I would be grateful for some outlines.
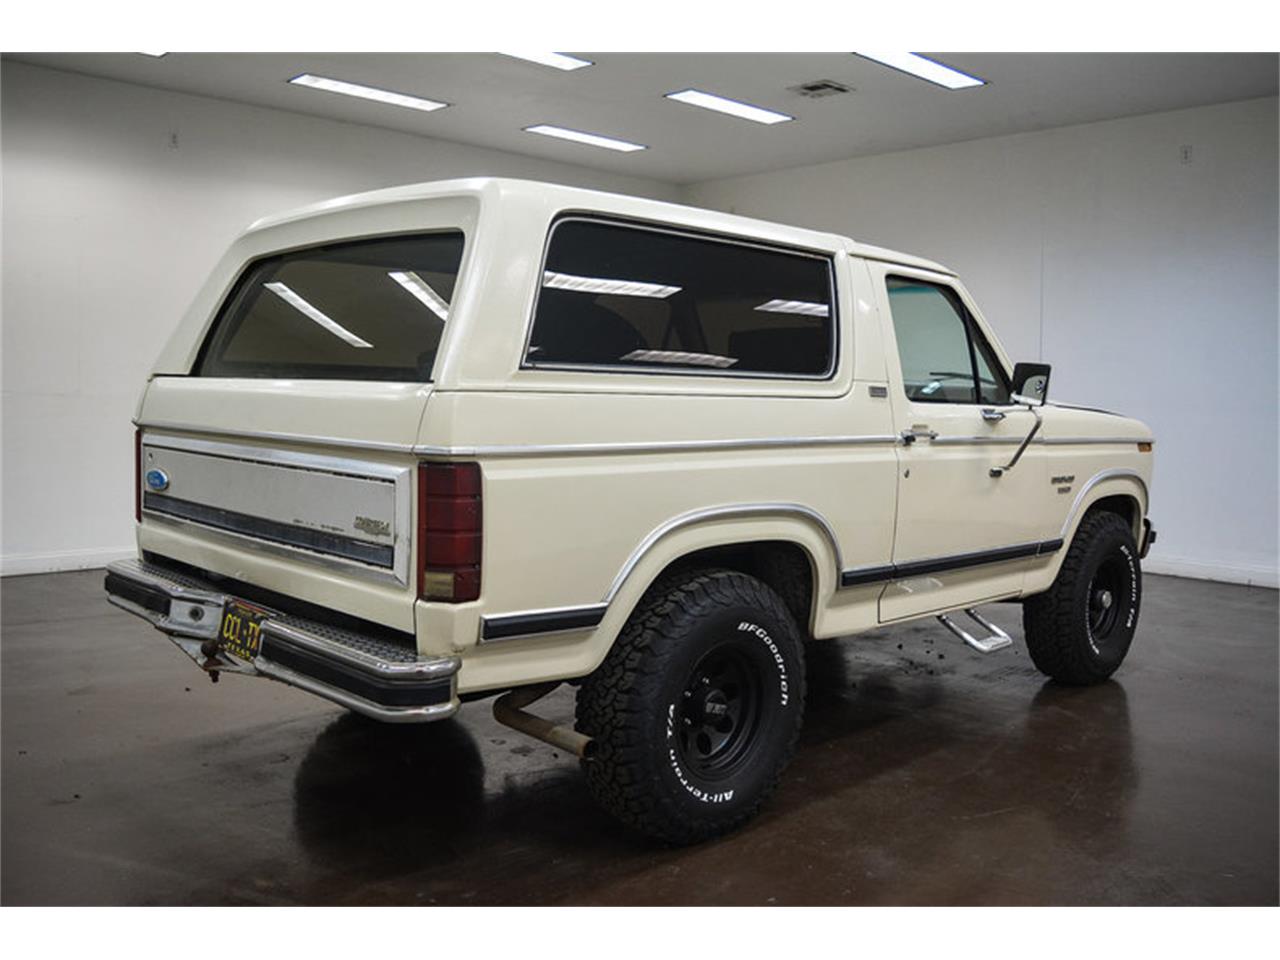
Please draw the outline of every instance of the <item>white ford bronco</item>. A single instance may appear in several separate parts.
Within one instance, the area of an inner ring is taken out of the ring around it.
[[[1142,558],[1155,536],[1147,517],[1153,439],[1143,423],[1103,411],[1047,402],[1048,366],[1010,362],[964,286],[945,266],[838,236],[660,202],[505,179],[472,179],[374,191],[258,221],[231,246],[158,359],[136,411],[137,558],[108,568],[108,599],[161,629],[205,671],[274,678],[385,722],[435,721],[490,695],[498,720],[578,754],[592,794],[627,825],[672,842],[692,842],[738,827],[759,809],[794,751],[805,702],[804,640],[844,636],[919,617],[936,617],[964,644],[985,655],[1012,642],[974,608],[995,601],[1021,601],[1026,644],[1037,668],[1067,685],[1101,682],[1120,666],[1137,628]],[[562,681],[577,685],[576,723],[557,725],[524,709]]]

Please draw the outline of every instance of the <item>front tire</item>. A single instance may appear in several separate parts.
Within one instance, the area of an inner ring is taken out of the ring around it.
[[[1074,686],[1101,683],[1117,670],[1129,650],[1137,626],[1141,596],[1141,571],[1136,543],[1128,522],[1112,512],[1088,513],[1079,526],[1058,575],[1050,589],[1023,602],[1024,631],[1029,652],[1036,667],[1054,680]]]
[[[763,582],[736,571],[712,570],[660,584],[640,604],[602,665],[582,685],[577,700],[577,729],[595,739],[596,755],[585,767],[587,783],[596,800],[623,823],[649,836],[680,844],[698,842],[736,829],[756,814],[773,789],[794,751],[800,729],[804,697],[804,663],[799,632],[783,601]]]

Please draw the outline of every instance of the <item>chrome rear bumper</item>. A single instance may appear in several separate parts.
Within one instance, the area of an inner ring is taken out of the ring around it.
[[[232,596],[211,582],[146,561],[128,560],[109,564],[104,585],[109,603],[143,618],[165,634],[204,670],[264,676],[302,689],[379,720],[391,722],[421,722],[445,718],[457,711],[456,676],[460,662],[456,657],[423,658],[409,647],[323,623],[271,610],[261,624],[261,649],[253,661],[241,660],[217,646],[224,604]]]

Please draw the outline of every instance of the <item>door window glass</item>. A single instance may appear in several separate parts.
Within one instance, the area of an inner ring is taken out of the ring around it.
[[[981,336],[955,292],[942,286],[911,278],[888,277],[887,288],[907,396],[916,402],[1008,404],[1009,393],[1003,372],[990,347]]]

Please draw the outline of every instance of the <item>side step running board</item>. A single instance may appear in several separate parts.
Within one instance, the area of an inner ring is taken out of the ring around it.
[[[964,613],[990,633],[987,637],[977,638],[971,635],[953,621],[947,614],[937,616],[938,621],[970,648],[984,654],[988,654],[1012,645],[1013,639],[1000,628],[979,615],[974,608],[965,608]]]

